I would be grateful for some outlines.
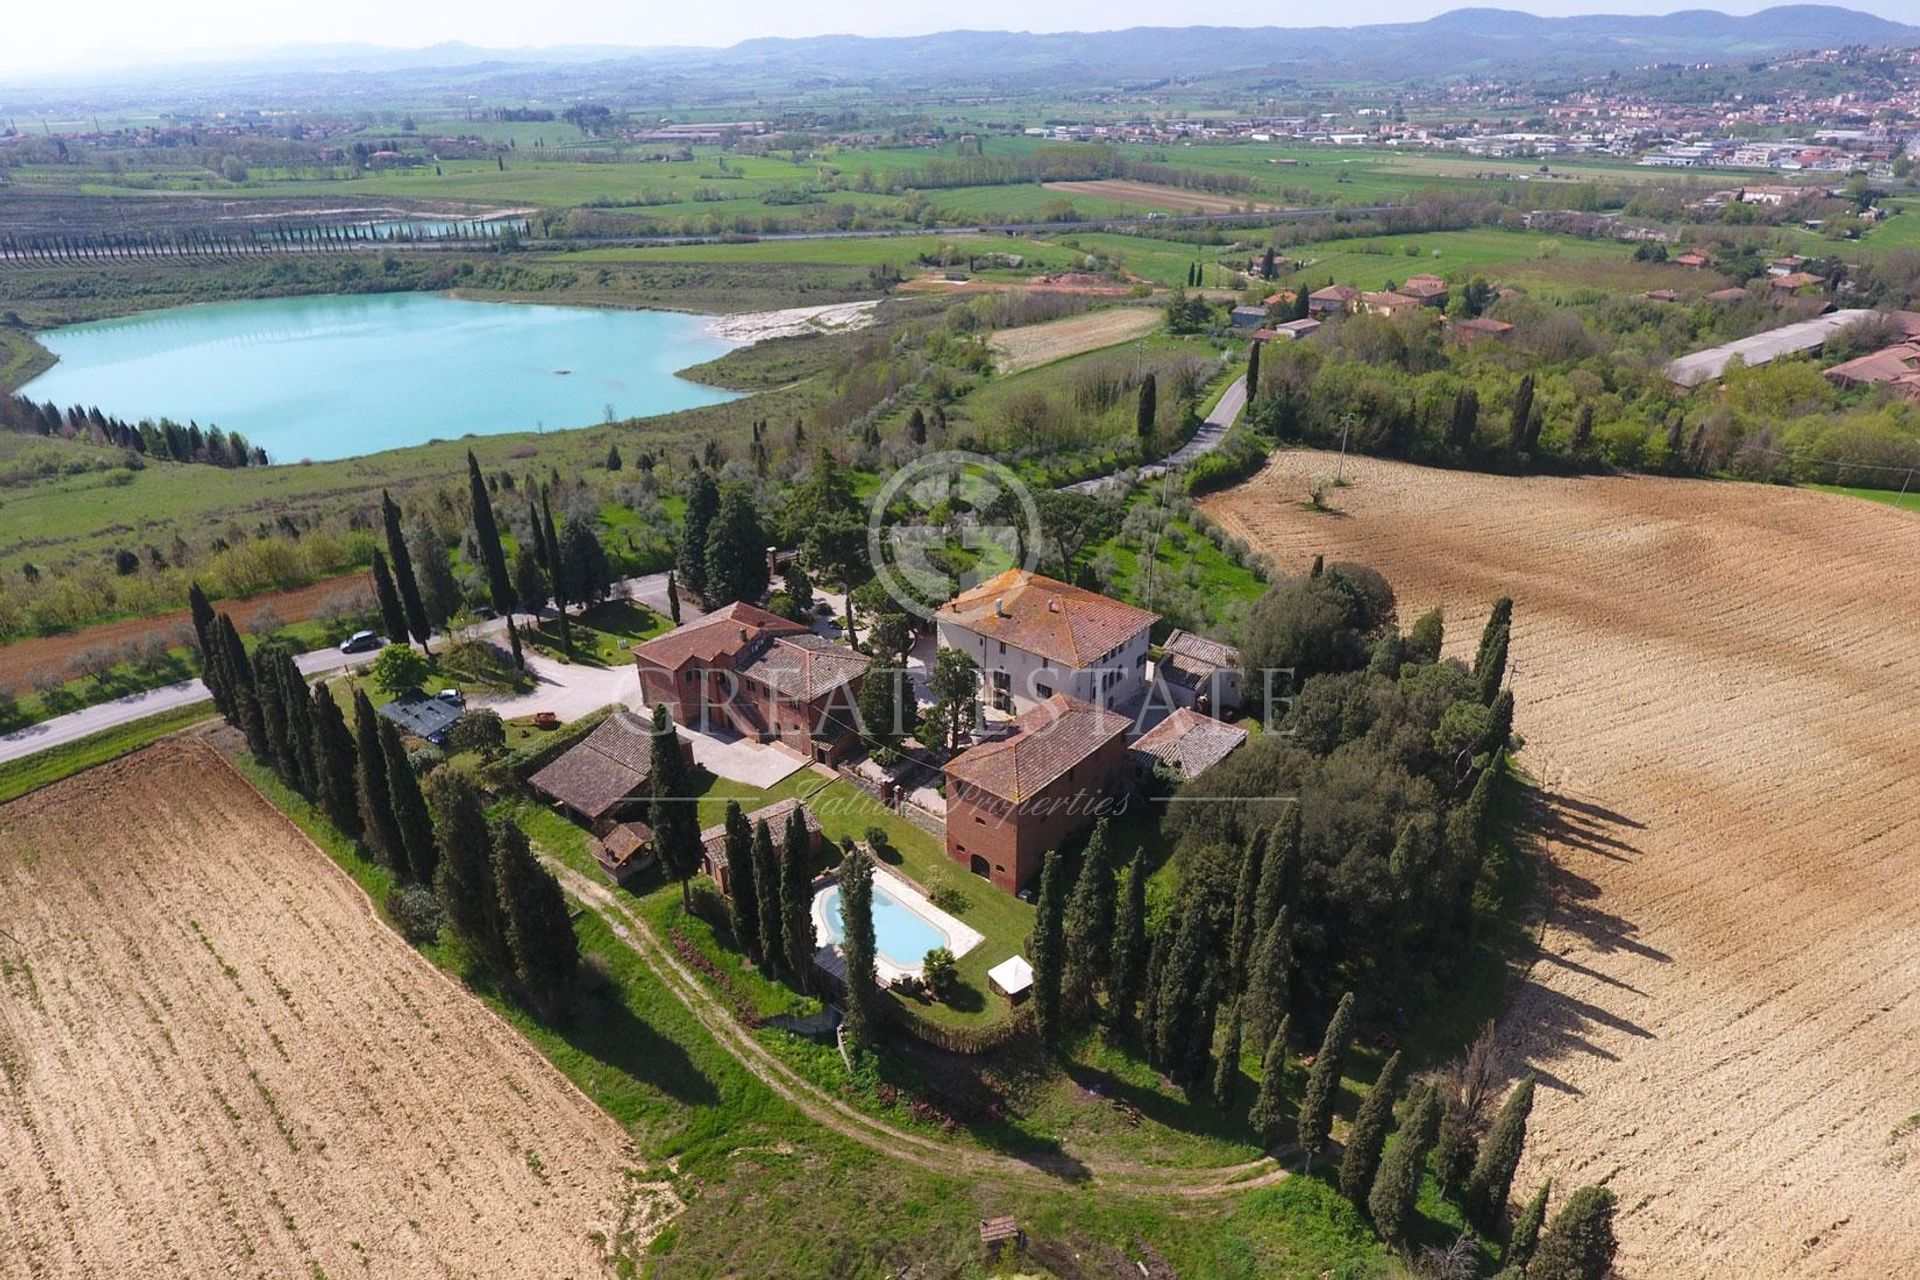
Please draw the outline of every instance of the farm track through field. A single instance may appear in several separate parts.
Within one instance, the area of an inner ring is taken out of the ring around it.
[[[1920,1266],[1920,967],[1920,523],[1897,511],[1832,495],[1738,484],[1644,478],[1514,479],[1349,457],[1350,488],[1332,490],[1333,516],[1304,509],[1308,480],[1333,472],[1329,455],[1284,452],[1249,484],[1204,501],[1208,513],[1292,572],[1316,554],[1374,564],[1398,589],[1404,622],[1437,603],[1448,610],[1448,653],[1470,655],[1492,598],[1515,598],[1513,689],[1554,869],[1552,909],[1538,958],[1501,1025],[1511,1067],[1537,1070],[1541,1080],[1519,1192],[1552,1175],[1557,1191],[1606,1179],[1620,1196],[1621,1274],[1632,1277],[1907,1276]]]
[[[907,1131],[856,1109],[793,1071],[733,1018],[725,1007],[613,890],[549,857],[544,859],[570,894],[599,912],[619,939],[632,948],[725,1049],[773,1092],[824,1127],[880,1153],[939,1173],[1006,1178],[1051,1185],[1086,1179],[1099,1188],[1200,1200],[1274,1184],[1290,1176],[1285,1166],[1267,1158],[1214,1169],[1156,1169],[1131,1163],[1095,1162],[1085,1166],[1071,1157],[1038,1153],[1029,1157],[991,1153]]]
[[[0,1262],[0,1277],[537,1275],[600,1276],[605,1253],[588,1232],[612,1232],[627,1213],[643,1244],[679,1207],[671,1188],[629,1177],[639,1163],[627,1135],[501,1019],[387,928],[356,885],[201,741],[176,738],[0,807]]]

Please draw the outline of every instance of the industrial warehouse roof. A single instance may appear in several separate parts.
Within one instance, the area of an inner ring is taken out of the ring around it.
[[[1739,355],[1747,366],[1765,364],[1775,359],[1818,349],[1838,330],[1873,313],[1864,309],[1846,309],[1777,328],[1681,357],[1669,363],[1665,372],[1669,380],[1683,387],[1695,387],[1720,377],[1734,356]]]

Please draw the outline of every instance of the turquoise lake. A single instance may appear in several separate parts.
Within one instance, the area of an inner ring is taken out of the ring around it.
[[[711,335],[707,318],[676,313],[465,301],[436,295],[409,293],[264,300],[179,308],[72,326],[38,335],[60,362],[22,389],[36,401],[92,407],[127,421],[167,418],[238,430],[278,463],[344,458],[440,438],[592,425],[607,420],[657,414],[726,401],[735,394],[676,376],[676,371],[722,355],[739,344]]]

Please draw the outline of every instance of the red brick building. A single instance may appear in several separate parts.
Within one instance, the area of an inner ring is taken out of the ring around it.
[[[699,730],[719,730],[762,741],[779,741],[812,759],[833,765],[860,751],[856,709],[859,686],[871,659],[814,633],[807,627],[751,605],[738,602],[633,648],[643,706],[665,705],[677,723]]]
[[[1126,734],[1131,718],[1056,694],[1019,716],[1010,735],[969,749],[949,761],[945,769],[947,785],[946,846],[949,858],[1009,892],[1016,892],[1039,870],[1044,853],[1058,848],[1095,821],[1127,790]]]

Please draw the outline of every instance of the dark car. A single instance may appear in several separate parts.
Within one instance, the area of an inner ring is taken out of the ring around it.
[[[353,654],[381,648],[380,638],[375,632],[363,630],[353,634],[339,645],[339,651],[345,654]]]

